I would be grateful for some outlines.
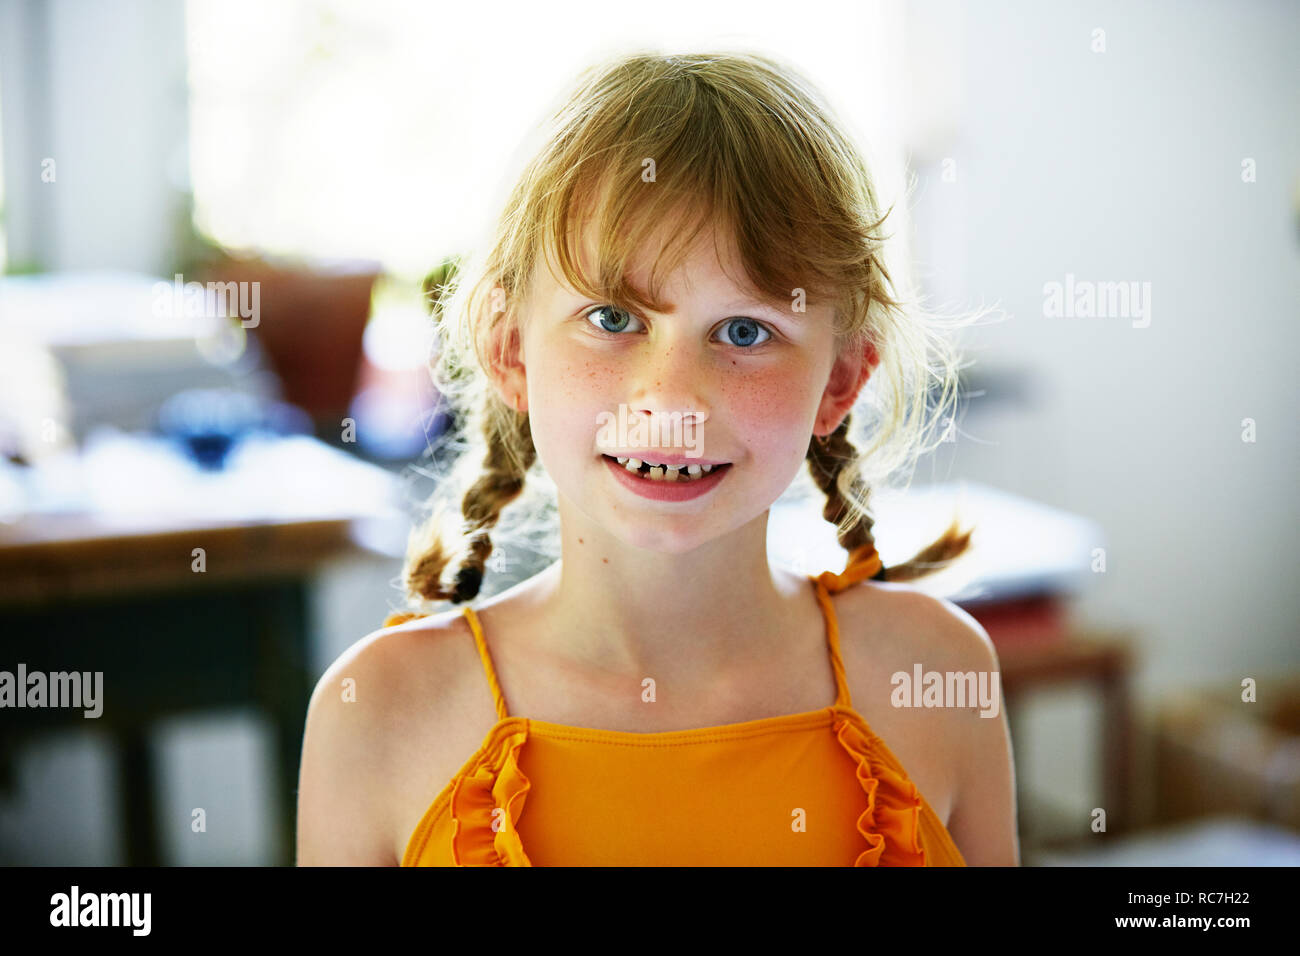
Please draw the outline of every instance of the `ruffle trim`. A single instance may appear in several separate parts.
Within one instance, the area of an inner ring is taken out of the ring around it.
[[[858,763],[856,775],[867,797],[867,806],[857,821],[857,828],[869,845],[856,859],[854,866],[925,866],[925,851],[920,838],[922,799],[914,783],[880,756],[872,738],[854,720],[840,714],[833,725],[838,741]]]
[[[501,736],[471,771],[459,777],[450,795],[449,812],[452,822],[452,855],[456,866],[532,866],[522,846],[517,827],[531,782],[518,765],[519,750],[528,738],[526,729]]]
[[[449,814],[452,825],[451,848],[455,866],[531,866],[517,829],[531,783],[519,766],[518,756],[529,735],[524,728],[500,736],[475,764],[474,769],[459,776],[449,796]],[[839,711],[831,725],[839,743],[857,762],[856,777],[867,798],[867,806],[857,820],[857,829],[868,845],[855,859],[854,866],[926,866],[926,852],[921,841],[922,796],[913,782],[882,755],[875,739],[855,720]]]

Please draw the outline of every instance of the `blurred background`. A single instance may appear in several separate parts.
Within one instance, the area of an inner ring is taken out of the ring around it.
[[[0,862],[11,864],[289,864],[306,699],[325,666],[400,603],[396,585],[410,515],[433,486],[432,447],[455,426],[429,383],[430,323],[421,287],[475,242],[524,157],[536,123],[582,66],[630,45],[764,49],[792,63],[821,87],[864,145],[895,233],[892,270],[939,308],[996,307],[1002,318],[964,332],[963,412],[904,492],[881,494],[877,539],[886,564],[907,557],[958,509],[981,527],[962,580],[926,583],[977,615],[998,646],[1017,762],[1023,862],[1036,865],[1300,863],[1300,601],[1296,590],[1296,378],[1286,367],[1300,342],[1299,6],[1289,2],[1027,2],[717,3],[472,5],[324,1],[0,0],[0,671],[103,673],[99,718],[65,706],[0,710]],[[813,571],[843,564],[817,508],[792,499],[772,511],[773,556]],[[537,561],[507,552],[495,563],[487,594],[534,572]]]

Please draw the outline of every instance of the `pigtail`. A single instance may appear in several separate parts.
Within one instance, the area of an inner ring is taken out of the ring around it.
[[[875,520],[865,506],[869,490],[860,480],[857,451],[848,438],[850,416],[846,416],[839,426],[826,438],[814,436],[810,442],[807,458],[810,473],[817,486],[828,497],[822,516],[837,527],[837,542],[850,554],[864,547],[876,548],[872,529]],[[940,571],[967,550],[973,529],[961,532],[955,519],[942,535],[903,564],[881,569],[874,578],[897,583],[912,580]]]
[[[475,598],[481,587],[485,563],[493,548],[489,531],[498,523],[502,510],[522,493],[528,471],[537,457],[526,414],[506,408],[493,392],[488,395],[483,427],[486,449],[480,473],[463,496],[459,521],[448,517],[445,511],[434,513],[422,531],[413,537],[406,564],[405,584],[409,594],[418,599],[459,603]]]

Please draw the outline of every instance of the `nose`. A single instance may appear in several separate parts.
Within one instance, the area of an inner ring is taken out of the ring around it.
[[[647,346],[634,376],[632,389],[628,403],[631,410],[650,419],[650,424],[667,423],[679,420],[684,424],[701,425],[709,417],[709,409],[706,395],[709,373],[701,354],[682,340]]]

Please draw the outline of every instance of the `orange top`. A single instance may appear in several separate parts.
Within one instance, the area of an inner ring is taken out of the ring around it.
[[[839,650],[837,621],[829,594],[875,575],[881,565],[873,547],[855,552],[842,575],[826,572],[812,579],[824,617],[838,696],[833,705],[816,711],[691,730],[645,733],[578,728],[509,715],[477,617],[469,607],[464,608],[497,706],[498,719],[482,744],[432,802],[407,843],[402,866],[623,866],[627,865],[742,866],[965,866],[965,861],[944,826],[888,748],[852,707]],[[397,613],[384,623],[411,618]]]

